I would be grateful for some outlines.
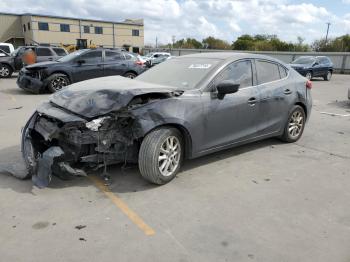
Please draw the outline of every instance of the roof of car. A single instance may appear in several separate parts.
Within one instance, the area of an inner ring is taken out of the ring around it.
[[[227,52],[210,52],[206,53],[199,53],[187,55],[185,55],[177,58],[205,58],[218,59],[225,60],[227,59],[232,60],[236,60],[246,58],[256,58],[272,60],[280,62],[279,60],[273,58],[268,56],[251,53],[228,52]]]

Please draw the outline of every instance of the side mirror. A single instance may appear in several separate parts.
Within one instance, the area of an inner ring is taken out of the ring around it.
[[[86,61],[82,59],[78,60],[77,59],[77,63],[80,65],[84,64],[85,62],[86,64]]]
[[[223,99],[226,94],[231,94],[235,93],[239,90],[240,84],[233,81],[227,80],[225,80],[216,85],[217,93],[218,93],[218,97],[219,99]]]
[[[314,66],[316,66],[320,64],[318,62],[314,62],[313,65]]]

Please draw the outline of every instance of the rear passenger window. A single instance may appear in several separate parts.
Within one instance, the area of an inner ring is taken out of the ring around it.
[[[247,60],[248,61],[243,61],[235,62],[226,67],[221,73],[219,73],[218,77],[215,82],[218,83],[225,80],[230,80],[240,84],[240,87],[248,87],[253,85],[252,70],[252,68],[251,61]]]
[[[48,48],[36,48],[36,55],[39,56],[52,56],[52,53],[50,49]]]
[[[66,54],[66,52],[61,48],[53,48],[53,49],[56,53],[58,56],[65,56]]]
[[[279,67],[280,76],[282,79],[288,76],[286,75],[288,74],[287,71],[284,67],[280,66]]]
[[[123,58],[121,54],[117,52],[110,51],[106,51],[105,54],[105,61],[111,61],[122,60]]]
[[[265,61],[261,61],[257,60],[256,62],[256,66],[258,79],[259,84],[261,84],[278,80],[282,77],[280,77],[279,67],[277,64]]]

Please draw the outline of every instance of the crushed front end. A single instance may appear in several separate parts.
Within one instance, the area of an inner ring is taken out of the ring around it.
[[[44,187],[48,185],[53,175],[65,178],[72,176],[85,176],[88,169],[97,168],[113,164],[128,162],[137,162],[138,148],[138,142],[133,133],[133,117],[127,112],[112,113],[91,119],[87,119],[67,111],[63,108],[57,107],[51,103],[43,103],[33,115],[23,129],[22,138],[22,151],[23,157],[34,182],[39,187]]]

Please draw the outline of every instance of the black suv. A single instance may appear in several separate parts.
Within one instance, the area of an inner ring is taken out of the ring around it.
[[[0,78],[2,77],[4,78],[11,77],[12,73],[20,70],[23,66],[22,56],[26,50],[31,49],[35,52],[37,62],[49,61],[53,61],[58,59],[68,54],[66,50],[60,47],[34,46],[24,46],[17,48],[14,52],[9,55],[5,53],[5,56],[0,56]]]
[[[41,93],[46,91],[55,92],[72,83],[94,78],[116,75],[121,75],[126,77],[133,78],[142,73],[146,68],[138,63],[134,56],[126,52],[116,50],[102,49],[84,49],[76,51],[55,61],[38,63],[24,67],[20,72],[17,81],[19,87],[34,93]]]
[[[310,80],[314,77],[323,77],[325,81],[330,81],[333,71],[333,64],[329,58],[325,56],[315,56],[317,57],[309,56],[300,56],[290,64],[290,66],[302,75],[306,77],[306,78]]]

